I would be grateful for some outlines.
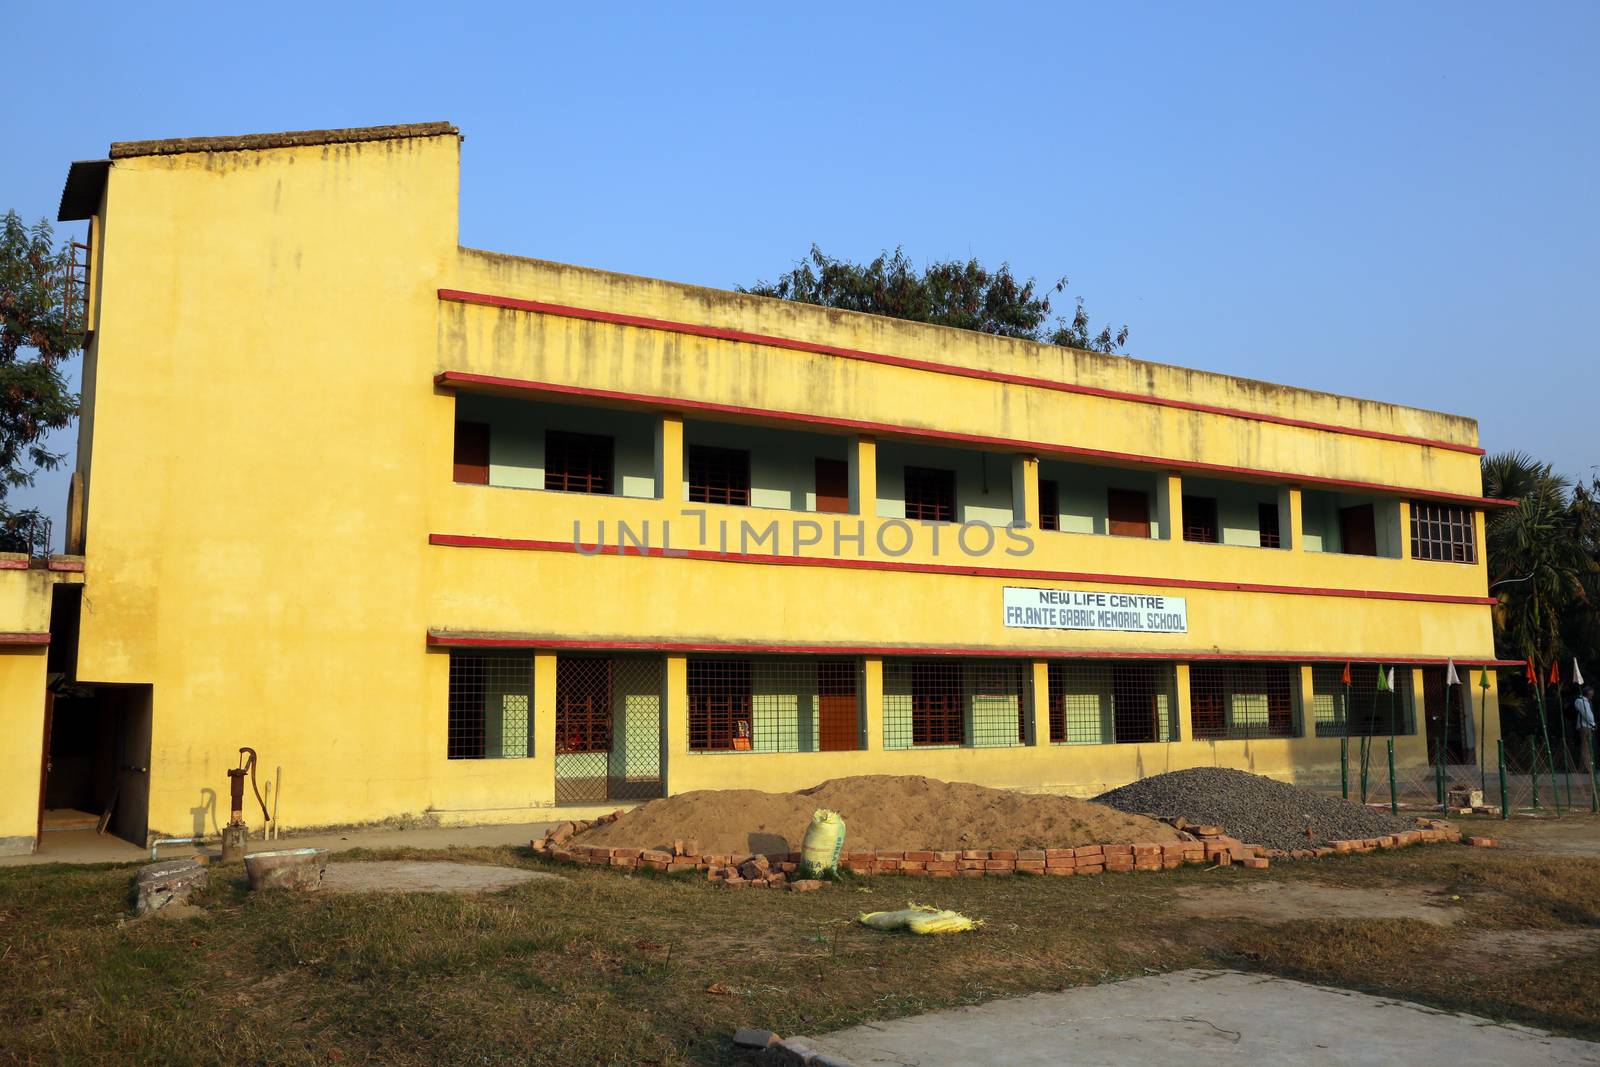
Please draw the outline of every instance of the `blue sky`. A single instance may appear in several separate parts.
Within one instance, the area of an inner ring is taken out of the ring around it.
[[[522,4],[439,13],[442,5],[119,6],[68,16],[59,5],[24,4],[9,11],[8,87],[22,99],[0,117],[0,207],[53,218],[69,160],[101,157],[112,140],[448,119],[464,130],[461,241],[472,246],[726,288],[780,273],[816,242],[833,255],[864,258],[900,244],[916,259],[973,256],[1047,279],[1066,274],[1096,322],[1130,326],[1130,355],[1477,416],[1487,449],[1523,449],[1581,477],[1600,464],[1600,378],[1592,316],[1600,273],[1600,5],[1455,3],[812,6],[793,18],[686,5],[581,17]],[[61,512],[64,478],[48,475],[18,500]]]

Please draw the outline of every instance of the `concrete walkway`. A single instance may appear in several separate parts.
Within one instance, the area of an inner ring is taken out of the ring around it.
[[[247,845],[248,853],[280,848],[323,847],[336,851],[358,848],[375,849],[406,848],[429,849],[515,845],[526,846],[552,823],[539,823],[454,827],[426,827],[407,829],[374,829],[286,835],[279,840],[265,842],[253,837]],[[149,852],[119,838],[89,830],[45,833],[41,850],[31,855],[0,857],[0,867],[54,863],[84,864],[149,862]],[[217,856],[221,848],[214,839],[199,848],[181,845],[162,846],[161,857],[174,857],[203,851]]]
[[[1193,970],[986,1004],[862,1026],[808,1040],[810,1046],[861,1067],[951,1067],[995,1064],[1010,1067],[1053,1067],[1062,1063],[1143,1067],[1172,1063],[1198,1067],[1262,1063],[1281,1065],[1348,1065],[1435,1064],[1456,1067],[1506,1067],[1510,1065],[1600,1064],[1600,1044],[1550,1036],[1543,1032],[1439,1011],[1416,1004],[1264,976],[1227,971]]]

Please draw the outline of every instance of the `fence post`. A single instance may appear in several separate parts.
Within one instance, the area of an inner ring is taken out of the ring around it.
[[[1341,786],[1343,799],[1348,800],[1349,788],[1349,777],[1348,772],[1349,768],[1348,737],[1341,738],[1340,766],[1341,772]]]
[[[1443,809],[1445,803],[1445,778],[1443,762],[1445,756],[1442,745],[1435,748],[1436,803]]]
[[[1387,743],[1389,782],[1391,802],[1391,814],[1397,815],[1398,811],[1396,788],[1396,782],[1394,748],[1394,739],[1390,738]]]
[[[1538,746],[1536,741],[1530,738],[1529,745],[1531,764],[1532,806],[1534,810],[1540,809],[1540,804],[1538,770]]]
[[[1501,738],[1497,743],[1500,792],[1501,797],[1502,819],[1509,819],[1509,800],[1507,786],[1507,779],[1505,763],[1505,741]]]

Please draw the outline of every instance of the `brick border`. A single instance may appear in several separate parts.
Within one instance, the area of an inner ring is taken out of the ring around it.
[[[1303,860],[1436,843],[1461,843],[1463,839],[1460,829],[1440,820],[1417,818],[1418,828],[1378,837],[1337,840],[1326,846],[1284,851],[1241,842],[1217,826],[1173,825],[1181,837],[1177,842],[1103,844],[1046,849],[888,850],[845,850],[840,857],[840,868],[865,876],[962,877],[1067,876],[1170,870],[1189,864],[1267,869],[1274,858]],[[620,811],[596,819],[560,823],[529,844],[535,854],[561,862],[633,870],[643,868],[672,873],[696,872],[729,888],[785,888],[803,892],[823,886],[820,880],[794,878],[803,859],[800,853],[763,855],[702,852],[696,840],[677,840],[670,850],[567,843],[576,833],[617,820]],[[1493,844],[1487,838],[1465,838],[1468,845]]]

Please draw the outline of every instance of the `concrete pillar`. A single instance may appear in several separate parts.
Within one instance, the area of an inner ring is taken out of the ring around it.
[[[684,500],[684,449],[682,416],[675,413],[663,413],[658,423],[655,444],[655,468],[657,483],[656,498],[675,503]]]
[[[665,709],[663,765],[665,793],[669,795],[685,791],[676,784],[686,778],[683,762],[689,758],[689,743],[686,657],[681,655],[667,655],[664,663]]]
[[[1032,698],[1029,719],[1029,736],[1024,740],[1029,744],[1045,747],[1050,744],[1049,723],[1049,702],[1048,661],[1035,659],[1032,663]]]
[[[1309,738],[1317,737],[1315,718],[1314,689],[1314,669],[1310,664],[1300,666],[1299,680],[1300,708],[1299,712],[1300,728],[1299,736]]]
[[[884,709],[883,692],[883,659],[869,656],[863,662],[863,685],[862,704],[863,714],[864,750],[880,752],[883,748],[883,713]]]
[[[547,797],[549,803],[555,804],[557,676],[557,656],[553,653],[536,653],[533,658],[533,781],[540,784],[535,796]]]
[[[1166,476],[1157,483],[1157,511],[1164,539],[1182,541],[1182,477],[1174,472],[1168,472]]]
[[[1303,544],[1303,493],[1299,486],[1289,486],[1279,491],[1280,529],[1285,549],[1300,550]]]
[[[1399,559],[1412,559],[1411,544],[1411,501],[1403,498],[1399,503],[1399,537]]]
[[[1031,529],[1039,529],[1040,513],[1039,482],[1038,478],[1039,464],[1037,456],[1029,455],[1013,456],[1012,474],[1013,521]]]
[[[1178,729],[1176,740],[1188,742],[1194,740],[1192,721],[1192,707],[1190,685],[1190,664],[1180,662],[1175,665],[1175,682],[1177,691]]]
[[[877,489],[876,440],[867,436],[856,436],[849,457],[849,496],[851,513],[869,517],[876,515]]]

